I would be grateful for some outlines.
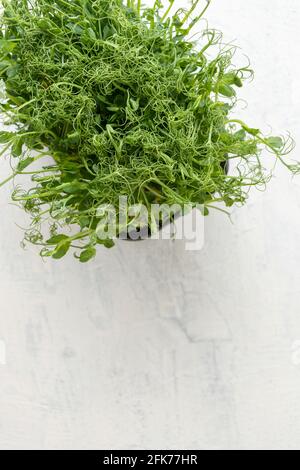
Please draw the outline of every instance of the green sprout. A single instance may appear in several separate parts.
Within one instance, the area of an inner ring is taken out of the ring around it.
[[[10,151],[13,173],[0,184],[29,175],[32,183],[29,190],[16,185],[11,197],[31,215],[31,225],[25,233],[25,241],[41,246],[41,256],[60,259],[72,248],[82,263],[95,257],[97,244],[113,247],[113,241],[99,238],[97,232],[99,221],[98,207],[106,203],[117,207],[120,195],[126,196],[130,205],[141,203],[149,208],[154,204],[204,205],[205,213],[219,201],[229,207],[246,203],[250,187],[264,187],[272,175],[263,164],[262,150],[267,150],[294,174],[299,173],[300,165],[284,158],[294,146],[292,140],[278,137],[265,137],[262,133],[230,115],[237,101],[236,92],[253,75],[248,65],[237,69],[233,64],[234,47],[224,47],[221,34],[205,27],[197,41],[190,40],[192,28],[200,22],[211,1],[194,0],[188,9],[176,9],[176,1],[155,1],[152,8],[145,8],[139,0],[2,0],[2,13],[0,21],[0,74],[5,92],[0,107],[8,130],[0,132],[1,156]],[[229,161],[234,163],[229,174],[226,170]]]

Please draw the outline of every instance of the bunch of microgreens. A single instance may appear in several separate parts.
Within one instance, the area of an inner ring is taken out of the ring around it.
[[[299,164],[289,164],[284,158],[293,144],[278,137],[264,137],[260,130],[251,128],[239,120],[230,118],[230,112],[236,103],[236,89],[253,74],[248,67],[236,69],[232,64],[234,48],[223,44],[221,34],[207,28],[195,43],[190,39],[192,28],[200,21],[211,0],[192,0],[189,10],[181,8],[173,13],[176,2],[156,0],[152,8],[141,7],[141,0],[2,0],[3,13],[0,22],[0,75],[6,90],[0,106],[10,130],[0,133],[1,155],[10,150],[13,172],[2,184],[20,175],[30,175],[33,185],[28,191],[16,185],[12,196],[32,217],[32,224],[25,234],[25,240],[42,246],[41,255],[61,259],[72,247],[80,261],[86,262],[95,256],[97,243],[112,246],[113,240],[100,240],[96,231],[99,221],[98,207],[104,204],[118,206],[120,196],[128,196],[128,206],[141,203],[150,208],[151,204],[203,204],[205,215],[214,203],[223,202],[227,207],[245,203],[251,186],[262,188],[271,176],[262,163],[261,150],[267,149],[295,174],[299,171]],[[226,165],[229,160],[236,160],[233,174],[227,174]],[[52,156],[52,163],[43,163],[44,156]],[[208,50],[217,51],[211,59]]]

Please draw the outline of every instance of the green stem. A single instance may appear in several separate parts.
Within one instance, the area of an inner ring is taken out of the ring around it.
[[[190,17],[196,8],[200,0],[195,0],[195,1],[190,9],[186,14],[182,21],[182,24],[183,26]],[[209,7],[211,2],[211,0],[206,0],[207,4],[197,18],[197,21],[199,21],[203,16]]]
[[[169,14],[171,10],[174,3],[175,2],[173,2],[169,0],[170,2],[169,6],[163,16],[161,20],[163,23]]]
[[[72,241],[77,240],[81,240],[79,239],[85,238],[90,235],[94,233],[94,231],[92,230],[90,230],[86,232],[81,233],[83,232],[77,233],[79,234],[72,236],[74,237],[70,237],[70,238]]]
[[[16,107],[16,111],[20,111],[21,109],[34,102],[38,100],[35,98],[31,100],[25,103],[24,103],[17,108]]]
[[[191,15],[197,6],[200,0],[195,0],[190,9],[186,14],[183,19],[182,21],[182,25],[184,25]]]
[[[241,126],[247,133],[251,135],[258,141],[264,145],[268,148],[274,153],[284,166],[290,170],[292,169],[291,165],[284,160],[281,155],[265,138],[259,133],[255,135],[250,132],[250,128],[242,121],[238,119],[231,119],[233,120],[228,120],[227,123],[235,123],[241,125]]]
[[[57,168],[50,168],[41,170],[36,171],[26,172],[20,172],[16,174],[25,175],[30,175],[41,174],[49,172],[57,172],[60,170]]]
[[[47,191],[49,192],[41,193],[36,193],[34,194],[21,197],[13,197],[13,200],[16,201],[25,201],[35,199],[40,199],[46,197],[57,195],[57,192],[53,191]]]
[[[10,142],[12,141],[10,141],[7,146],[3,147],[5,148],[1,150],[3,151],[0,152],[0,156],[2,156],[10,147],[12,143]]]
[[[6,184],[10,181],[15,177],[17,173],[13,173],[12,175],[0,183],[0,187],[4,186]]]

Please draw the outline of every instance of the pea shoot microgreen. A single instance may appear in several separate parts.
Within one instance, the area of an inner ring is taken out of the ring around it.
[[[98,243],[111,248],[114,242],[98,239],[97,230],[99,220],[98,207],[104,203],[117,207],[119,195],[127,195],[129,204],[144,203],[148,208],[152,203],[204,204],[206,214],[213,203],[222,201],[228,207],[247,202],[249,188],[265,186],[271,174],[265,169],[262,151],[267,149],[293,173],[299,173],[299,163],[293,164],[285,158],[293,146],[292,140],[265,136],[260,131],[230,116],[237,100],[237,90],[253,75],[248,66],[237,68],[233,65],[234,48],[223,46],[221,33],[205,28],[196,42],[190,39],[193,27],[201,21],[211,0],[193,0],[188,9],[176,8],[176,0],[156,1],[149,9],[138,0],[3,0],[0,24],[0,75],[4,89],[4,96],[0,101],[0,109],[6,125],[13,126],[0,133],[1,155],[10,152],[14,172],[1,185],[13,179],[30,176],[32,183],[30,190],[16,186],[11,197],[31,215],[32,221],[24,240],[41,246],[41,256],[60,259],[72,249],[82,263],[95,257]],[[228,174],[223,170],[228,160],[235,161],[235,171]],[[51,155],[52,163],[45,165],[43,158]]]

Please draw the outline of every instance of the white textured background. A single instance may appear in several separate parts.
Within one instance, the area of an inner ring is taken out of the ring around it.
[[[0,365],[0,449],[172,448],[217,449],[300,449],[300,177],[293,180],[285,170],[278,166],[275,178],[265,193],[253,192],[248,207],[234,211],[234,226],[223,214],[214,213],[207,219],[205,248],[199,253],[186,253],[181,242],[146,242],[134,244],[122,242],[112,251],[101,250],[96,261],[88,265],[81,265],[71,258],[44,263],[30,250],[23,252],[19,245],[21,233],[14,223],[22,224],[24,219],[20,211],[9,204],[9,188],[0,189],[0,351],[6,346],[6,365]],[[257,77],[241,94],[250,104],[241,114],[251,125],[260,126],[267,131],[270,123],[275,131],[290,130],[299,143],[300,124],[299,43],[300,5],[299,0],[215,0],[207,15],[210,25],[223,30],[228,41],[235,39],[250,58]],[[8,163],[1,162],[1,179],[8,173]]]

